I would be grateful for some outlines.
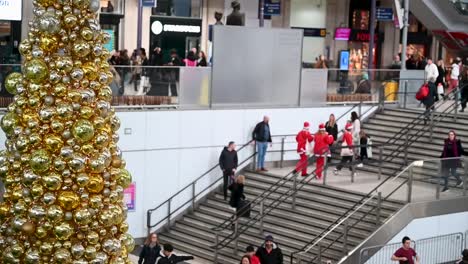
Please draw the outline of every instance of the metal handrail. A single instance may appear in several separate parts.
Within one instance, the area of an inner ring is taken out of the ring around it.
[[[376,194],[372,195],[377,190],[384,184],[389,180],[394,178],[387,178],[373,189],[358,202],[354,206],[349,209],[340,217],[320,234],[313,239],[308,245],[311,244],[316,245],[318,242],[314,242],[318,237],[322,237],[318,240],[321,241],[324,237],[325,231],[329,229],[338,222],[339,222],[342,217],[352,211],[357,205],[365,200],[370,194],[373,198]],[[398,134],[408,131],[420,123],[416,121],[421,121],[420,117],[424,116],[424,113],[422,113],[411,122],[405,127],[400,130],[400,132],[386,142],[388,145],[395,137],[395,143],[398,139],[396,138]],[[295,254],[302,253],[307,253],[310,249],[303,251],[308,248],[306,244],[302,249],[291,254],[291,262]],[[400,146],[404,146],[408,149],[408,145],[398,145],[399,147],[392,152],[388,157],[392,158],[390,160],[394,158],[393,154],[398,151]],[[333,243],[335,243],[341,236],[331,243],[329,245],[325,250],[331,247]],[[457,89],[450,92],[447,96],[453,93],[457,94]],[[426,131],[419,130],[416,135],[414,135],[411,137],[418,136],[419,131],[425,133]],[[441,114],[445,113],[449,109],[451,109],[451,107],[446,108]],[[436,111],[437,107],[432,111],[432,115]],[[457,100],[453,103],[457,106],[458,104]],[[396,189],[398,189],[405,184],[403,183]],[[390,197],[388,196],[383,199],[384,201]],[[396,190],[390,194],[391,196]],[[396,172],[400,169],[395,169]],[[326,233],[327,235],[330,233]],[[374,209],[370,210],[373,211]],[[387,161],[387,159],[384,160]]]
[[[364,202],[345,217],[339,221],[335,223],[331,229],[327,228],[328,231],[320,239],[316,241],[304,250],[300,252],[296,252],[296,254],[304,254],[309,252],[313,248],[319,244],[326,237],[335,230],[346,222],[349,222],[349,219],[358,212],[362,208],[367,205],[372,201],[376,199],[381,194],[374,189],[371,196],[364,201]],[[407,172],[411,175],[410,178],[412,180],[412,169],[415,167],[420,167],[419,162],[428,162],[450,160],[462,160],[465,158],[459,157],[451,157],[453,158],[431,159],[426,159],[422,160],[414,161],[400,172],[394,177],[390,178],[389,184],[394,182]],[[351,225],[348,224],[347,232],[353,228],[365,218],[376,210],[377,210],[377,207],[371,205],[371,209],[366,212],[362,214],[362,216]],[[380,203],[386,201],[397,191],[403,186],[407,184],[410,179],[404,179],[402,183],[398,185],[395,189],[386,196],[381,198]],[[335,243],[345,235],[342,233],[324,248],[321,252],[322,253],[329,249]],[[317,256],[312,259],[313,262],[317,257]],[[409,190],[409,195],[411,194],[411,190]],[[291,256],[291,262],[292,260],[292,255]],[[409,187],[412,188],[412,185]]]
[[[286,180],[293,172],[291,171],[280,179],[261,194],[256,197],[251,203],[250,201],[251,206],[257,205],[261,203],[269,197],[269,195],[279,188],[284,186],[288,182],[284,180]],[[235,236],[228,241],[227,240],[235,233],[232,233],[220,242],[218,241],[214,247],[216,250],[224,248],[228,244],[234,240],[236,236],[242,234],[249,227],[256,223],[256,221],[250,225],[250,222],[255,220],[258,221],[264,218],[268,213],[262,215],[259,219],[254,218],[250,218],[247,222],[247,224],[243,225],[243,230],[239,230],[242,232],[236,232]],[[223,230],[230,228],[232,224],[236,221],[236,214],[234,213],[230,217],[221,224],[216,227],[212,230],[218,233]],[[340,116],[337,121],[343,117],[351,112],[354,108],[362,106],[363,102],[361,101],[360,103],[355,105],[350,109]],[[385,99],[390,96],[396,94],[402,94],[402,92],[396,92],[387,95],[383,97],[383,102],[385,102]],[[270,205],[278,201],[284,196],[282,195],[273,201]],[[368,112],[374,108],[370,107],[363,115],[361,112],[361,116],[365,115]],[[374,94],[378,93],[382,91],[375,91]],[[260,202],[257,200],[263,197]],[[404,95],[408,94],[405,90]],[[272,190],[274,186],[277,187],[273,190]],[[420,78],[416,80],[421,80]],[[301,186],[299,189],[303,187]],[[218,246],[221,245],[221,247]]]

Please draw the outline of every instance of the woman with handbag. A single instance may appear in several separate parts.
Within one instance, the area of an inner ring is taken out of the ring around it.
[[[442,173],[444,180],[444,187],[442,193],[448,191],[448,181],[450,176],[454,176],[458,182],[456,184],[459,188],[463,183],[460,177],[457,173],[457,168],[461,167],[461,161],[459,157],[462,155],[467,155],[463,148],[460,140],[456,138],[456,133],[452,130],[448,133],[448,138],[444,140],[444,147],[440,158],[445,159],[441,161]]]
[[[349,123],[349,120],[345,127],[345,130],[343,136],[342,143],[342,147],[340,155],[341,157],[341,161],[339,165],[334,169],[334,174],[337,176],[346,163],[350,163],[349,166],[350,171],[352,171],[354,175],[355,173],[351,164],[353,160],[354,153],[353,148],[353,136],[351,132],[353,127],[350,121]]]

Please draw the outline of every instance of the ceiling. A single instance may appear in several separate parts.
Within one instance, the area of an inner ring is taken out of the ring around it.
[[[410,10],[418,19],[422,23],[431,30],[441,30],[461,32],[468,32],[468,15],[463,15],[463,6],[466,6],[468,12],[468,0],[409,0],[410,4]],[[460,8],[458,11],[456,7]]]

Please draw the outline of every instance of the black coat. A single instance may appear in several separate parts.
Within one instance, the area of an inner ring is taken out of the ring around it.
[[[237,168],[238,164],[238,160],[237,151],[234,150],[230,151],[229,152],[228,147],[225,147],[221,153],[219,159],[219,163],[221,170],[231,170]]]
[[[359,80],[358,86],[355,92],[357,94],[370,94],[371,92],[371,85],[369,80],[361,80],[360,82]]]
[[[243,184],[239,184],[235,182],[229,186],[229,190],[231,191],[231,195],[230,198],[229,203],[231,207],[238,208],[242,199],[245,199],[244,190],[244,186]]]
[[[335,123],[333,127],[329,126],[329,122],[326,122],[325,127],[326,130],[328,134],[333,136],[335,142],[336,140],[337,142],[338,136],[338,127],[336,123]]]
[[[261,264],[283,264],[283,255],[281,250],[274,242],[272,251],[269,254],[266,249],[263,245],[257,249],[256,254],[256,255],[259,259]]]
[[[262,121],[263,122],[258,123],[253,131],[253,132],[252,136],[253,140],[261,142],[272,142],[271,134],[271,130],[270,129],[269,124]],[[267,138],[266,139],[264,135],[265,129],[265,127],[268,127],[269,131]]]
[[[436,84],[437,86],[440,82],[443,86],[444,85],[443,78],[444,80],[445,74],[445,69],[440,66],[437,66],[438,72],[439,74],[436,80]]]
[[[435,103],[435,99],[434,98],[437,94],[437,88],[434,83],[428,83],[429,90],[429,94],[422,100],[422,103],[427,107],[431,106]]]
[[[227,16],[226,25],[231,26],[244,26],[245,22],[244,21],[245,16],[244,14],[239,12],[240,11],[234,11],[229,15]]]
[[[456,143],[457,153],[454,153],[454,149],[451,145],[451,143],[447,138],[444,142],[444,145],[440,158],[449,158],[460,157],[461,155],[465,155],[467,154],[463,148],[462,145],[461,141],[458,139],[456,139]],[[451,159],[447,160],[443,160],[442,163],[442,167],[445,168],[453,168],[460,167],[461,165],[461,160],[459,159]]]
[[[187,260],[192,260],[195,258],[192,256],[178,256],[174,254],[170,255],[172,256],[167,257],[163,255],[162,254],[157,263],[158,264],[174,264]]]
[[[203,58],[197,62],[197,67],[206,67],[208,66],[206,58]]]
[[[138,264],[155,264],[156,262],[157,257],[158,259],[161,249],[162,248],[158,245],[157,245],[152,248],[146,245],[145,245],[142,250],[139,256]]]

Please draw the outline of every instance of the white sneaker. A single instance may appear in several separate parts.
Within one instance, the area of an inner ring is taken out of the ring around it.
[[[334,171],[334,175],[338,175],[339,174],[339,170],[335,169],[334,169],[333,173]]]
[[[353,177],[356,177],[357,175],[357,173],[353,173]]]
[[[361,163],[357,165],[358,168],[362,168],[364,166],[363,163]]]

